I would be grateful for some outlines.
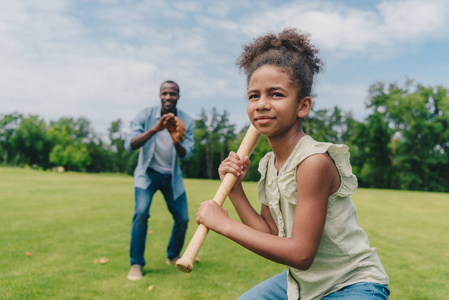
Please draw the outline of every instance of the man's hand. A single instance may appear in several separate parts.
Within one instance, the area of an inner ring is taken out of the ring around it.
[[[162,115],[158,122],[156,124],[152,129],[153,131],[158,132],[166,128],[166,124],[168,120],[175,117],[176,116],[172,113],[168,113],[163,115]]]
[[[186,133],[185,124],[178,117],[174,116],[164,120],[163,126],[170,132],[172,138],[174,143],[180,143],[184,140]]]

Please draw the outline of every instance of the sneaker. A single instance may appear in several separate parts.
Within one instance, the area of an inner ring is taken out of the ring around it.
[[[169,265],[175,265],[178,259],[179,261],[180,257],[179,256],[172,259],[168,258],[167,257],[166,264]]]
[[[127,276],[128,279],[131,280],[139,280],[142,278],[143,274],[142,270],[142,266],[138,264],[133,264],[135,265],[132,265],[130,270]]]

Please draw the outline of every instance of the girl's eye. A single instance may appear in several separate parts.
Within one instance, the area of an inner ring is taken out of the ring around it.
[[[258,98],[259,96],[256,94],[252,94],[248,96],[248,100],[253,100]]]
[[[273,92],[271,96],[274,98],[282,97],[283,95],[281,93],[275,92],[274,93]]]

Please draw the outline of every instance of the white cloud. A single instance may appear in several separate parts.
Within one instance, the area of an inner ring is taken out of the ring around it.
[[[396,48],[407,42],[425,42],[435,37],[444,35],[446,39],[449,35],[447,29],[449,21],[446,17],[449,13],[449,3],[437,0],[431,1],[406,0],[402,1],[385,1],[380,3],[376,9],[369,10],[365,9],[348,7],[334,2],[315,2],[311,4],[302,4],[290,3],[261,13],[257,12],[240,20],[241,28],[248,36],[253,37],[275,30],[279,31],[286,27],[296,27],[312,34],[312,39],[322,51],[326,51],[340,57],[349,57],[355,54],[370,56],[376,53],[383,48],[382,53],[395,53]],[[251,18],[251,22],[246,21]]]
[[[431,38],[444,35],[448,38],[449,32],[447,31],[448,21],[447,16],[449,12],[449,2],[445,1],[430,1],[408,0],[397,2],[384,2],[378,5],[380,15],[382,20],[382,30],[389,38],[394,39],[406,40],[423,39]]]
[[[173,6],[181,12],[190,13],[195,13],[202,12],[202,4],[197,1],[186,1],[185,0],[181,1],[173,2]]]
[[[51,13],[56,13],[61,11],[66,8],[69,2],[70,1],[64,0],[28,0],[24,1],[21,1],[26,4],[27,9],[30,11],[39,11]]]

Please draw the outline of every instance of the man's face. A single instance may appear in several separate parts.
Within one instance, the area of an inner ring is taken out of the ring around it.
[[[176,105],[179,98],[177,86],[174,84],[169,83],[165,83],[161,86],[160,93],[161,103],[162,107],[162,111],[164,114],[170,112],[175,112]]]

